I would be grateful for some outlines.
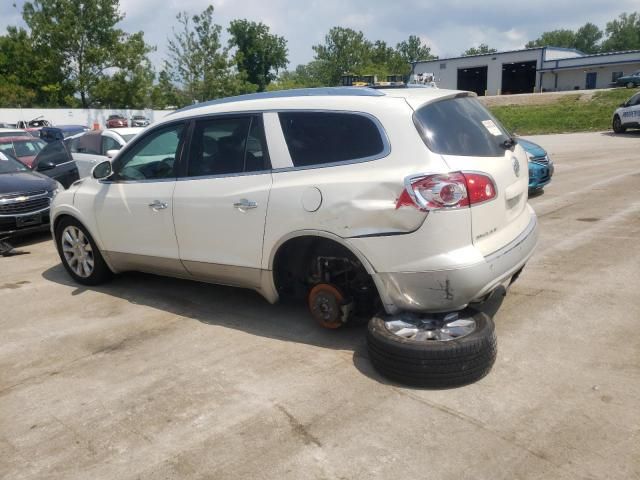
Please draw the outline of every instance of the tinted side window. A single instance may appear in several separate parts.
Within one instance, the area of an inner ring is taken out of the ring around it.
[[[447,155],[474,156],[503,156],[505,151],[500,145],[510,136],[495,117],[493,117],[474,97],[462,97],[433,102],[421,108],[415,114],[417,126],[424,141],[432,152]]]
[[[100,135],[92,134],[86,134],[72,140],[71,147],[71,153],[80,153],[97,155],[101,155],[100,148]]]
[[[327,112],[280,112],[279,117],[285,138],[294,166],[309,166],[362,159],[378,155],[384,151],[384,144],[379,129],[371,119],[362,115],[349,113]]]
[[[36,165],[41,162],[46,161],[50,161],[57,165],[67,162],[71,160],[70,156],[65,146],[62,141],[54,141],[43,148],[37,156],[34,162],[35,166]]]
[[[106,156],[108,151],[111,150],[119,150],[121,147],[119,143],[114,139],[110,137],[103,136],[102,139],[102,155]]]
[[[187,176],[201,176],[230,174],[265,170],[270,168],[261,116],[244,116],[242,117],[223,117],[198,121],[195,126],[187,172]]]
[[[636,94],[631,98],[629,102],[629,106],[634,106],[639,104],[640,102],[640,94]]]
[[[137,180],[166,179],[176,177],[175,168],[183,135],[185,130],[183,124],[178,124],[159,129],[142,138],[130,149],[117,159],[113,167],[115,173],[114,180]]]

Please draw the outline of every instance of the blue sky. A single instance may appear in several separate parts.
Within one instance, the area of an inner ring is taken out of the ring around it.
[[[270,26],[271,31],[288,39],[290,69],[313,58],[312,45],[322,43],[324,36],[332,26],[338,25],[363,31],[370,40],[383,40],[392,46],[412,34],[418,35],[431,46],[434,53],[441,57],[456,56],[469,47],[484,43],[500,50],[521,48],[529,39],[535,39],[541,32],[561,28],[575,29],[587,22],[592,22],[604,29],[605,23],[622,13],[640,10],[640,2],[636,0],[618,0],[614,2],[599,0],[565,1],[559,0],[537,0],[533,2],[515,2],[511,0],[487,0],[480,2],[453,0],[239,0],[120,0],[121,11],[126,15],[120,27],[129,32],[144,31],[147,42],[158,47],[151,59],[156,66],[160,66],[165,55],[167,38],[171,34],[177,12],[199,13],[212,3],[215,8],[215,21],[226,29],[231,19],[242,18],[262,22]],[[7,25],[22,24],[20,12],[25,0],[0,0],[0,30],[4,31]]]

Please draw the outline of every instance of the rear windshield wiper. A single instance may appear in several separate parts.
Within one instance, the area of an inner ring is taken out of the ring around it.
[[[512,137],[510,137],[504,141],[500,143],[500,146],[506,149],[511,149],[517,144],[517,140]]]

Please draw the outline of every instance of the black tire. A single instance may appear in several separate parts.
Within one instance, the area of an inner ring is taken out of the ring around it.
[[[615,115],[612,124],[612,128],[614,132],[615,133],[620,134],[625,132],[627,128],[623,126],[620,117],[617,115]]]
[[[399,336],[387,330],[383,318],[376,316],[369,323],[367,335],[368,352],[371,363],[378,372],[389,379],[402,384],[425,388],[450,388],[473,383],[488,374],[495,362],[497,351],[497,343],[494,324],[490,317],[483,313],[473,311],[467,316],[476,322],[476,329],[469,334],[449,341],[416,341]]]
[[[636,86],[633,82],[629,82],[626,84],[626,88],[630,89],[635,87]]]
[[[63,265],[71,277],[78,283],[92,286],[101,284],[111,279],[114,273],[109,269],[94,240],[85,227],[78,221],[71,217],[65,217],[57,225],[55,231],[55,241],[59,256]],[[70,265],[63,252],[62,242],[63,243],[62,237],[63,233],[67,227],[74,227],[81,231],[89,242],[92,252],[93,268],[91,272],[88,276],[79,276]]]

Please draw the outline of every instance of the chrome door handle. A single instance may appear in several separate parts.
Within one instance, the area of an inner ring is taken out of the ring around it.
[[[246,199],[241,199],[240,201],[233,204],[234,208],[236,208],[240,210],[245,210],[257,208],[258,206],[257,202],[248,200]]]
[[[150,203],[148,206],[154,210],[156,210],[154,211],[166,209],[168,208],[168,204],[164,202],[162,202],[158,200],[154,200],[154,202]]]

